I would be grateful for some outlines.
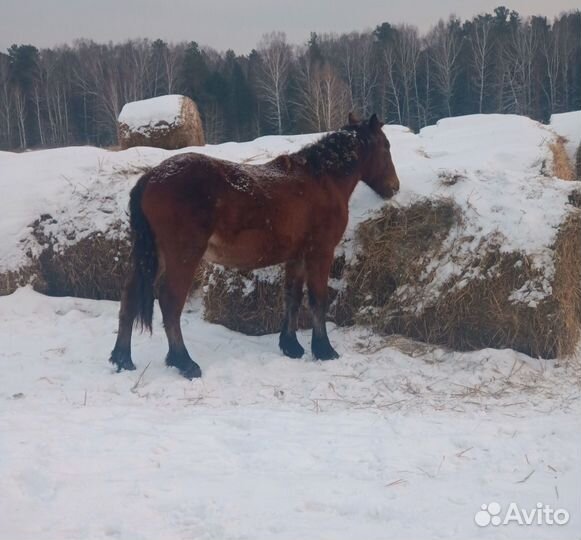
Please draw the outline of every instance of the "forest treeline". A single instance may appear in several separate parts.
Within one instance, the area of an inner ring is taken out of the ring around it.
[[[196,42],[168,43],[162,40],[133,40],[118,44],[80,40],[71,45],[39,50],[32,45],[14,45],[0,55],[0,149],[11,149],[78,144],[113,145],[116,141],[116,119],[124,103],[169,93],[179,93],[192,97],[200,108],[208,142],[248,140],[266,134],[323,131],[340,127],[351,109],[364,116],[376,111],[387,122],[405,125],[417,130],[444,117],[475,113],[515,113],[546,121],[552,113],[581,109],[581,11],[566,12],[552,21],[540,16],[525,18],[503,6],[464,22],[454,17],[438,23],[423,36],[414,26],[381,24],[371,31],[361,33],[312,35],[308,43],[298,46],[289,44],[282,33],[267,34],[248,56],[199,46]]]

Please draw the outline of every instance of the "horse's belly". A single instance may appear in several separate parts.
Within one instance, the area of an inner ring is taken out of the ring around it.
[[[215,234],[210,237],[204,259],[212,263],[219,264],[224,266],[246,270],[269,266],[281,263],[292,258],[295,246],[291,239],[287,239],[287,241],[275,240],[270,233],[262,230],[246,230],[233,237],[226,237]]]

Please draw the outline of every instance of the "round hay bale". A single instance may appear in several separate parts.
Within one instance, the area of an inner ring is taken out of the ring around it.
[[[577,149],[577,154],[575,158],[575,175],[578,181],[581,182],[581,143],[579,143],[579,147]]]
[[[46,293],[48,286],[44,278],[40,264],[37,259],[31,259],[29,263],[17,270],[2,272],[0,274],[0,296],[10,295],[20,287],[30,285],[35,290],[42,293]]]
[[[575,172],[566,148],[567,139],[561,136],[557,136],[555,140],[548,145],[552,153],[552,175],[563,180],[575,180]]]
[[[201,118],[196,105],[190,98],[180,95],[169,95],[128,103],[123,108],[118,119],[118,136],[120,149],[125,149],[138,146],[149,146],[172,150],[192,146],[201,146],[205,144],[204,132]]]

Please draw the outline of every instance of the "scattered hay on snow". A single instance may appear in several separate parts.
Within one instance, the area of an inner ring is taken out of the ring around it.
[[[151,146],[171,150],[192,146],[203,146],[205,142],[202,121],[195,103],[188,97],[176,95],[169,95],[126,104],[119,116],[118,123],[118,136],[121,149],[126,149],[138,146]]]

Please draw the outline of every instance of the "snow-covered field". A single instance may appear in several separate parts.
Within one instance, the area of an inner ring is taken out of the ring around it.
[[[204,370],[204,378],[190,383],[163,364],[166,340],[159,324],[151,337],[137,335],[134,356],[138,371],[115,374],[107,361],[116,326],[117,303],[42,296],[24,288],[0,300],[0,329],[2,380],[0,387],[0,537],[7,540],[128,539],[386,539],[579,539],[581,490],[580,373],[575,367],[539,361],[508,350],[458,354],[399,340],[383,343],[362,329],[332,329],[331,337],[343,357],[332,363],[290,360],[279,355],[274,336],[250,338],[202,321],[195,301],[185,319],[184,332],[190,349]],[[473,518],[481,505],[495,501],[505,506],[512,502],[529,511],[539,502],[570,511],[569,525],[477,527]]]
[[[134,341],[135,372],[116,374],[106,360],[115,339],[118,305],[113,302],[46,297],[24,288],[0,299],[0,540],[192,539],[305,540],[562,539],[581,539],[581,368],[578,360],[540,361],[509,350],[456,353],[399,338],[382,339],[361,328],[330,328],[331,339],[342,356],[336,362],[322,363],[281,357],[275,336],[247,337],[203,321],[199,299],[193,298],[183,322],[186,343],[205,376],[191,383],[163,365],[166,343],[158,312],[153,337],[137,334]],[[387,127],[403,188],[395,204],[406,204],[420,196],[446,196],[465,203],[467,224],[479,235],[504,234],[506,247],[528,249],[541,263],[563,214],[562,202],[572,187],[546,174],[547,146],[555,132],[523,118],[490,116],[448,120],[417,135],[398,127]],[[107,231],[114,221],[124,217],[128,191],[143,166],[154,165],[171,153],[156,149],[134,149],[117,153],[82,147],[21,154],[0,153],[0,271],[15,269],[39,251],[29,225],[44,212],[54,216],[54,233],[63,243],[96,230]],[[482,504],[500,503],[502,516],[511,502],[530,513],[539,503],[570,512],[567,525],[505,525],[480,527],[473,521]],[[199,151],[237,161],[260,162],[282,151],[292,151],[317,137],[266,137],[250,143],[209,146]],[[358,221],[379,204],[362,185],[350,209]],[[438,182],[438,174],[458,174],[463,180],[449,187]],[[572,137],[581,136],[570,119],[561,119]],[[306,346],[311,336],[305,331],[299,338]]]

